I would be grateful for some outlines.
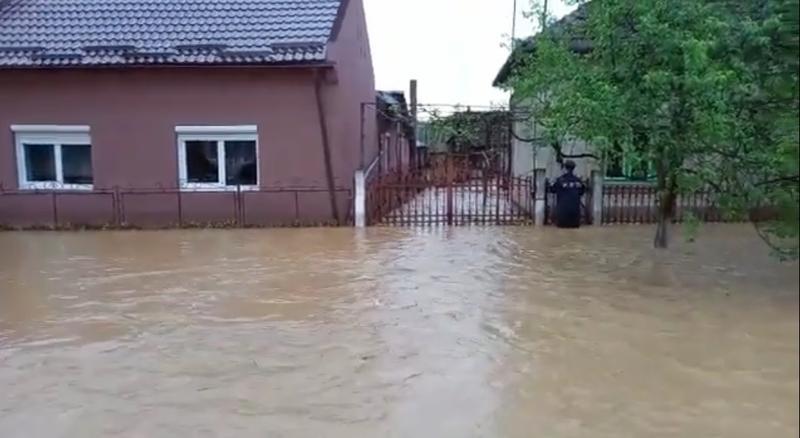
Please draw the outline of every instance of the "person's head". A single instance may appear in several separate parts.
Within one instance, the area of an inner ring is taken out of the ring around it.
[[[564,169],[569,173],[573,173],[576,166],[576,164],[575,162],[571,160],[567,160],[564,164]]]

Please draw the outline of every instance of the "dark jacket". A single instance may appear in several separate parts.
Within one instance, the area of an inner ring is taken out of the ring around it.
[[[560,177],[549,187],[549,191],[556,194],[557,199],[556,206],[556,226],[566,228],[576,228],[580,226],[581,222],[581,198],[585,191],[585,186],[581,179],[576,176],[572,173],[566,173]]]

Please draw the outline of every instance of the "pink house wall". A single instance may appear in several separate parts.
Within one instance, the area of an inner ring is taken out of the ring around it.
[[[95,189],[178,187],[178,174],[176,125],[256,125],[258,130],[260,184],[263,189],[316,188],[296,194],[275,192],[246,195],[248,210],[244,215],[252,223],[320,222],[332,219],[316,100],[314,70],[306,68],[266,68],[226,67],[212,68],[166,67],[158,68],[18,70],[0,70],[0,186],[6,190],[18,188],[14,137],[10,127],[14,124],[90,125]],[[362,1],[346,0],[339,32],[329,46],[328,59],[335,64],[334,71],[327,70],[322,88],[323,106],[326,115],[334,178],[340,214],[345,219],[350,208],[349,190],[360,158],[360,102],[374,102],[374,79]],[[53,204],[62,216],[76,210],[78,222],[104,222],[98,218],[110,218],[108,196],[97,195],[91,201],[60,195],[55,203],[49,195],[0,196],[0,225],[53,224]],[[160,225],[174,224],[177,210],[182,209],[187,221],[225,221],[231,214],[230,202],[216,199],[223,195],[210,194],[202,199],[187,199],[188,204],[177,207],[174,195],[128,196],[126,218],[141,216]],[[366,139],[374,139],[374,118],[365,121]],[[373,140],[367,145],[370,155],[378,148]]]
[[[0,182],[5,187],[17,187],[12,124],[84,124],[90,126],[95,187],[131,186],[141,188],[177,186],[177,139],[174,128],[178,125],[257,125],[259,137],[260,178],[263,186],[324,186],[325,180],[319,127],[311,71],[302,70],[165,68],[157,69],[0,71],[0,129],[3,133],[0,139]]]
[[[335,154],[337,168],[342,170],[351,180],[360,163],[361,125],[361,103],[375,103],[376,95],[374,73],[365,15],[362,0],[342,0],[346,8],[338,35],[329,45],[327,58],[336,63],[336,86],[326,88],[326,107],[332,115],[329,121],[331,140],[334,149],[343,153]],[[367,163],[376,156],[378,149],[374,105],[365,110],[364,135]]]
[[[81,124],[90,126],[95,189],[126,188],[175,188],[178,184],[177,140],[175,125],[229,125],[254,124],[258,128],[260,185],[264,188],[327,187],[312,70],[293,70],[220,68],[215,69],[165,68],[156,69],[0,71],[0,184],[6,189],[16,189],[18,185],[14,139],[10,126],[14,124]],[[13,225],[50,224],[51,211],[49,197],[17,195],[0,199],[0,222]],[[128,218],[148,217],[147,225],[169,225],[174,223],[176,206],[164,203],[172,197],[142,196],[128,198]],[[232,210],[218,200],[219,195],[210,194],[186,208],[186,222],[224,222]],[[304,202],[312,193],[303,193],[302,221],[318,222],[331,218],[330,202],[323,195],[313,194],[313,202]],[[350,184],[346,163],[338,159],[334,169],[336,186],[347,188]],[[76,196],[74,202],[58,201],[62,224],[69,210],[79,210]],[[88,216],[109,217],[108,208],[97,208]],[[342,211],[347,211],[347,195],[340,193],[338,202]],[[283,212],[273,209],[270,216],[280,216]],[[75,223],[93,223],[87,217]]]

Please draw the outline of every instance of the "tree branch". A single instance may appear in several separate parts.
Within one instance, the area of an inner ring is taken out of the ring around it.
[[[762,241],[773,251],[780,257],[784,259],[789,259],[797,257],[797,248],[791,247],[788,248],[782,247],[774,242],[769,233],[761,228],[761,223],[757,221],[751,221],[752,224],[757,234]]]
[[[566,154],[560,153],[560,157],[568,159],[593,158],[591,159],[601,160],[599,159],[601,158],[596,155],[591,153],[571,154]]]
[[[599,160],[600,158],[595,155],[591,153],[571,154],[565,154],[562,152],[561,143],[558,141],[551,142],[551,146],[556,152],[556,162],[562,165],[565,159],[591,158]]]
[[[790,176],[780,177],[759,182],[753,185],[758,186],[756,187],[775,183],[800,183],[800,175],[794,175]]]

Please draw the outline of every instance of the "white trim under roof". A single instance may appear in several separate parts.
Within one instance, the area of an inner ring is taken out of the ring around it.
[[[48,125],[40,124],[42,125],[34,124],[11,124],[11,130],[16,133],[90,133],[90,125]]]
[[[203,134],[207,133],[214,134],[252,134],[257,132],[257,125],[234,125],[220,126],[198,125],[192,126],[180,125],[175,127],[175,132],[179,134]]]

